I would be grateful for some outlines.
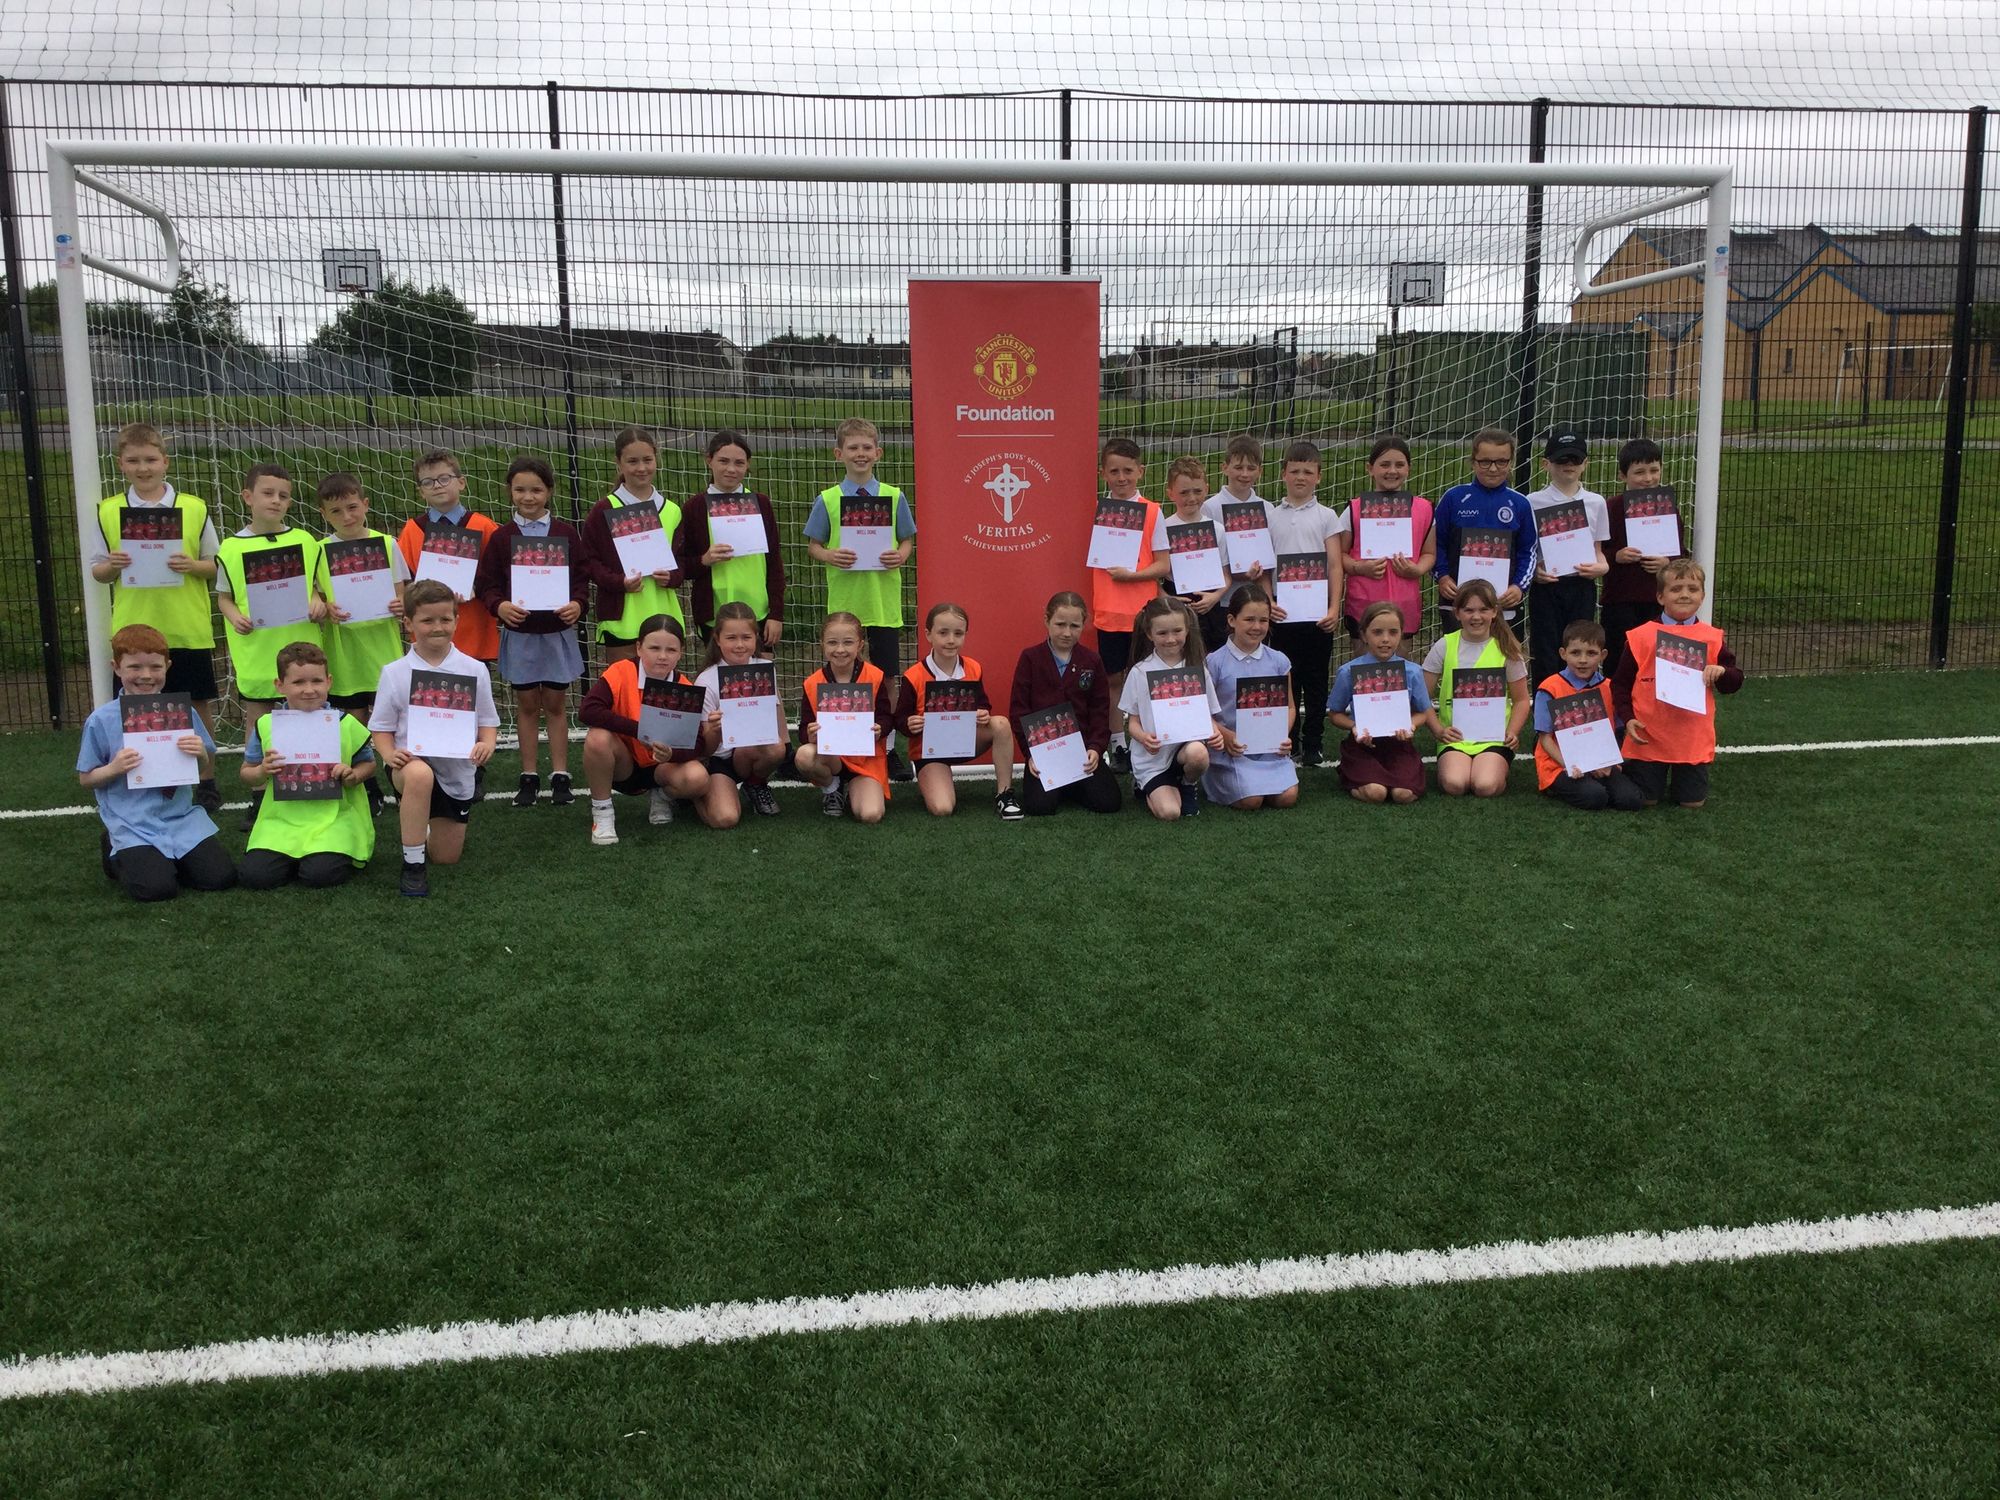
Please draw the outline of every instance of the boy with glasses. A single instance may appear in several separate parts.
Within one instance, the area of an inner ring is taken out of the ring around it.
[[[1468,530],[1509,533],[1510,555],[1506,587],[1496,589],[1504,617],[1512,623],[1536,568],[1537,534],[1532,508],[1525,497],[1508,483],[1516,448],[1515,436],[1507,430],[1491,426],[1475,433],[1470,443],[1473,481],[1452,487],[1439,499],[1434,516],[1437,558],[1432,570],[1438,584],[1440,631],[1447,634],[1459,628],[1452,605],[1458,590],[1462,543]]]
[[[460,499],[466,484],[459,461],[447,450],[432,447],[416,460],[414,471],[417,488],[427,510],[405,522],[396,541],[413,578],[418,576],[424,540],[429,531],[442,526],[468,528],[475,532],[482,552],[499,525],[486,516],[470,510]],[[490,667],[497,659],[499,651],[498,622],[478,599],[453,593],[457,604],[457,624],[452,644],[454,648]]]

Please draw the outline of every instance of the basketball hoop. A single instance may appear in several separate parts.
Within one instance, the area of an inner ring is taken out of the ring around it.
[[[361,296],[380,291],[382,283],[382,256],[379,249],[347,248],[328,248],[321,251],[324,289],[330,292]]]

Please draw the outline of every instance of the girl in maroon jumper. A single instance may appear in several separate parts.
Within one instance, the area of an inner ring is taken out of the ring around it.
[[[1095,812],[1116,812],[1122,803],[1119,786],[1103,759],[1109,743],[1110,706],[1109,681],[1100,658],[1080,642],[1089,615],[1084,599],[1073,591],[1055,593],[1045,607],[1046,640],[1023,649],[1013,677],[1008,720],[1018,727],[1027,714],[1069,702],[1084,738],[1089,775],[1085,779],[1051,791],[1042,786],[1030,747],[1022,746],[1028,764],[1021,789],[1022,808],[1030,816],[1053,815],[1064,801],[1073,801]]]

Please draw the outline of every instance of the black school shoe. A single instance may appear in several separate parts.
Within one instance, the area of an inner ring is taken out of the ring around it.
[[[907,759],[892,748],[887,753],[886,760],[887,776],[890,781],[896,783],[908,783],[914,781],[915,773]]]
[[[538,799],[540,782],[538,775],[530,773],[520,775],[518,789],[512,803],[515,808],[525,808],[532,807]]]
[[[240,831],[253,832],[258,812],[263,802],[265,792],[262,788],[253,794],[239,824]]]
[[[427,862],[402,862],[399,889],[401,896],[420,898],[428,897],[430,893],[427,875]]]
[[[1113,774],[1127,776],[1132,774],[1131,760],[1128,747],[1122,744],[1112,744],[1105,759],[1106,763]]]
[[[217,783],[212,777],[198,782],[193,795],[194,805],[212,814],[221,810],[223,803],[223,799]]]
[[[567,806],[573,804],[576,799],[573,791],[571,777],[566,773],[557,772],[550,776],[550,800],[552,806]]]
[[[1025,812],[1015,792],[1011,789],[997,793],[996,802],[997,816],[1004,821],[1017,821],[1025,819]]]
[[[1199,783],[1183,782],[1179,789],[1181,804],[1181,817],[1188,818],[1199,816],[1203,807]]]

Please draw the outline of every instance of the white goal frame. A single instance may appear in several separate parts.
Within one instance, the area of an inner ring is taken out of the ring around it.
[[[1701,617],[1712,614],[1727,315],[1728,257],[1733,168],[1724,164],[1473,164],[1409,161],[1362,164],[1024,161],[970,159],[762,156],[547,149],[454,149],[272,145],[190,141],[58,140],[46,145],[77,528],[83,560],[95,551],[100,458],[86,318],[85,266],[163,294],[171,294],[180,274],[180,244],[170,211],[90,173],[90,166],[321,171],[429,171],[831,182],[1167,186],[1424,187],[1618,187],[1671,189],[1666,195],[1580,226],[1573,256],[1578,295],[1592,297],[1688,277],[1703,281],[1694,510],[1696,555],[1712,579]],[[1591,245],[1603,232],[1699,202],[1706,206],[1703,254],[1694,261],[1595,285],[1585,264]],[[88,253],[80,234],[78,187],[86,187],[152,220],[160,230],[167,274],[161,279]],[[110,697],[108,650],[109,588],[92,580],[86,561],[82,580],[94,701]]]

